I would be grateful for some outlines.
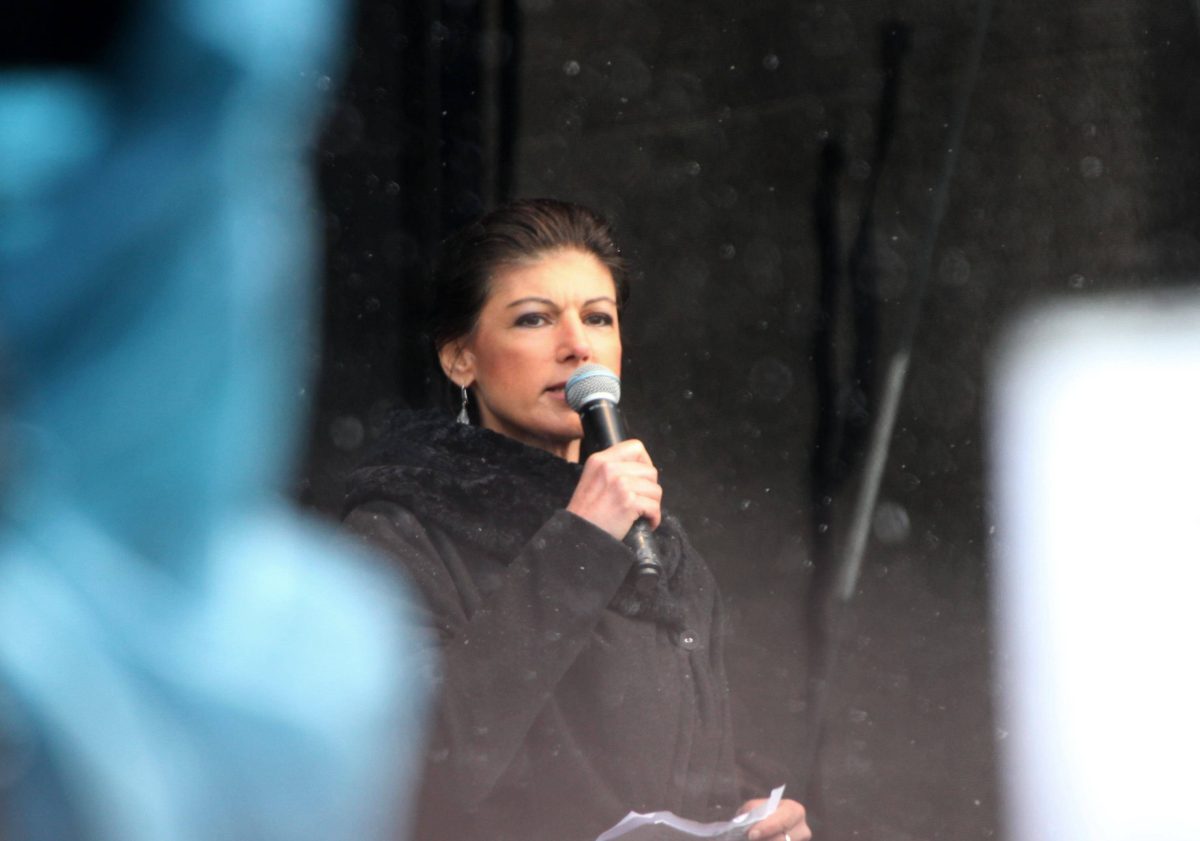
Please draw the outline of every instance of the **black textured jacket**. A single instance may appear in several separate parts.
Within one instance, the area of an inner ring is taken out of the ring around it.
[[[497,434],[425,414],[395,416],[371,458],[350,476],[345,523],[396,558],[425,597],[427,627],[440,652],[439,698],[418,806],[417,841],[589,841],[629,812],[668,809],[697,820],[729,819],[740,802],[736,789],[728,689],[722,659],[721,607],[715,581],[675,521],[667,517],[656,533],[667,571],[657,593],[644,599],[625,581],[633,556],[624,544],[564,509],[578,480],[581,467]]]

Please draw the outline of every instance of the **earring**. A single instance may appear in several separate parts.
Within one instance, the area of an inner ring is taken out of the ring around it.
[[[468,392],[466,386],[461,386],[461,396],[462,400],[460,410],[457,416],[457,423],[467,425],[471,424],[468,412]]]

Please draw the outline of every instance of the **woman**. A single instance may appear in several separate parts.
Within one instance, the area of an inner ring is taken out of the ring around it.
[[[346,524],[396,556],[425,595],[428,627],[441,656],[438,718],[428,751],[417,838],[589,841],[631,811],[669,810],[696,820],[728,820],[740,802],[721,645],[722,615],[714,579],[676,522],[662,513],[657,472],[643,445],[634,439],[595,454],[579,467],[581,422],[564,400],[564,383],[580,364],[600,363],[619,373],[621,361],[620,315],[628,295],[626,270],[606,223],[588,209],[554,200],[527,200],[496,210],[448,240],[436,278],[433,336],[441,367],[461,397],[459,423],[425,414],[397,416],[367,463],[351,476]],[[656,592],[642,595],[626,578],[634,558],[621,539],[640,516],[654,526],[665,570]],[[809,837],[803,807],[790,800],[754,828],[753,838],[801,841]]]

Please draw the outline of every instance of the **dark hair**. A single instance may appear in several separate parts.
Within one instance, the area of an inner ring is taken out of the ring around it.
[[[573,249],[592,254],[612,273],[618,311],[623,309],[629,295],[627,266],[614,241],[610,224],[598,213],[580,205],[553,199],[535,198],[517,200],[493,210],[450,236],[443,244],[435,271],[429,332],[436,350],[472,331],[489,293],[491,280],[497,270],[504,267],[529,263],[556,251]]]

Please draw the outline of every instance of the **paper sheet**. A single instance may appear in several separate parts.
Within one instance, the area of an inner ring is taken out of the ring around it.
[[[596,841],[683,841],[690,839],[707,839],[711,841],[740,841],[744,839],[751,826],[774,812],[783,797],[784,785],[773,790],[768,800],[758,807],[727,822],[701,823],[678,817],[673,813],[664,811],[645,814],[631,812],[615,825],[597,837]]]

